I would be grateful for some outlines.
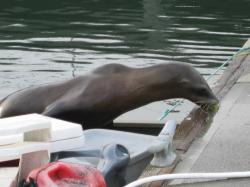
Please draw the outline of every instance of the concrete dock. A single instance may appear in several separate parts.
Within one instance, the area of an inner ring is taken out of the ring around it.
[[[224,74],[228,78],[223,77],[221,82],[224,82],[226,86],[219,92],[217,87],[217,94],[222,94],[219,112],[217,112],[209,129],[204,136],[196,138],[186,153],[182,155],[182,161],[178,164],[173,173],[183,173],[206,172],[227,172],[250,171],[250,110],[250,56],[247,51],[237,57],[230,63],[236,63],[229,66],[229,70]],[[186,186],[213,187],[217,186],[238,187],[250,186],[250,178],[244,178],[246,179],[204,180],[176,180],[162,186],[175,186],[182,187]],[[250,45],[250,40],[243,46],[248,48]]]

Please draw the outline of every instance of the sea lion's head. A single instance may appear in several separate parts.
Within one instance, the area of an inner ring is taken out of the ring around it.
[[[207,83],[203,77],[195,68],[190,65],[186,63],[167,63],[165,64],[159,64],[151,67],[145,68],[135,72],[133,76],[128,76],[128,79],[132,79],[131,80],[133,87],[138,88],[148,88],[146,89],[137,89],[137,92],[141,92],[138,99],[150,101],[156,101],[168,99],[179,98],[183,98],[191,101],[199,105],[208,104],[214,104],[218,103],[218,100]],[[134,81],[138,79],[139,81]],[[147,94],[149,97],[147,98]]]
[[[214,104],[218,103],[218,100],[214,94],[204,78],[203,77],[196,69],[189,65],[185,64],[176,64],[176,68],[180,68],[179,69],[180,74],[176,77],[178,77],[178,84],[177,84],[181,93],[180,92],[181,97],[189,100],[197,104],[198,105],[210,104]]]
[[[153,69],[154,75],[151,79],[146,81],[155,83],[151,85],[157,85],[153,89],[158,91],[154,91],[159,94],[156,97],[163,99],[179,98],[183,98],[189,100],[198,105],[209,104],[214,104],[218,103],[218,100],[207,83],[203,77],[195,68],[190,65],[186,63],[170,63],[166,64],[161,64],[157,66]]]

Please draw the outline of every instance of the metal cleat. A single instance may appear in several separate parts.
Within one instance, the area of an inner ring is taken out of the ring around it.
[[[171,120],[167,122],[164,127],[160,133],[148,148],[148,151],[154,154],[154,157],[152,161],[151,160],[151,165],[157,167],[167,167],[172,165],[175,160],[177,156],[173,148],[173,136],[174,136],[177,124],[176,121],[172,120]]]

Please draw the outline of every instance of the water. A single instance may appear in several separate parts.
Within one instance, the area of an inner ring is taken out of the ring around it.
[[[1,3],[0,10],[0,74],[1,96],[28,86],[68,79],[74,76],[81,75],[98,66],[108,63],[120,63],[135,67],[149,66],[149,65],[176,61],[190,63],[206,76],[222,63],[248,39],[250,32],[250,24],[249,13],[250,1],[244,0],[227,0],[223,1],[209,0],[125,0],[45,0],[41,1],[27,0],[9,0]]]

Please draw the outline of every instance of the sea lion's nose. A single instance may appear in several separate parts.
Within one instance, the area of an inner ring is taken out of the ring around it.
[[[212,93],[211,102],[209,103],[214,104],[215,104],[219,103],[219,99],[213,94],[215,93]]]
[[[210,103],[212,104],[216,104],[219,103],[219,99],[215,97],[215,98],[212,99]]]
[[[211,104],[213,105],[214,104],[218,104],[219,102],[219,100],[211,91],[210,94],[205,97],[199,98],[199,100],[195,100],[197,101],[193,102],[200,106]]]

